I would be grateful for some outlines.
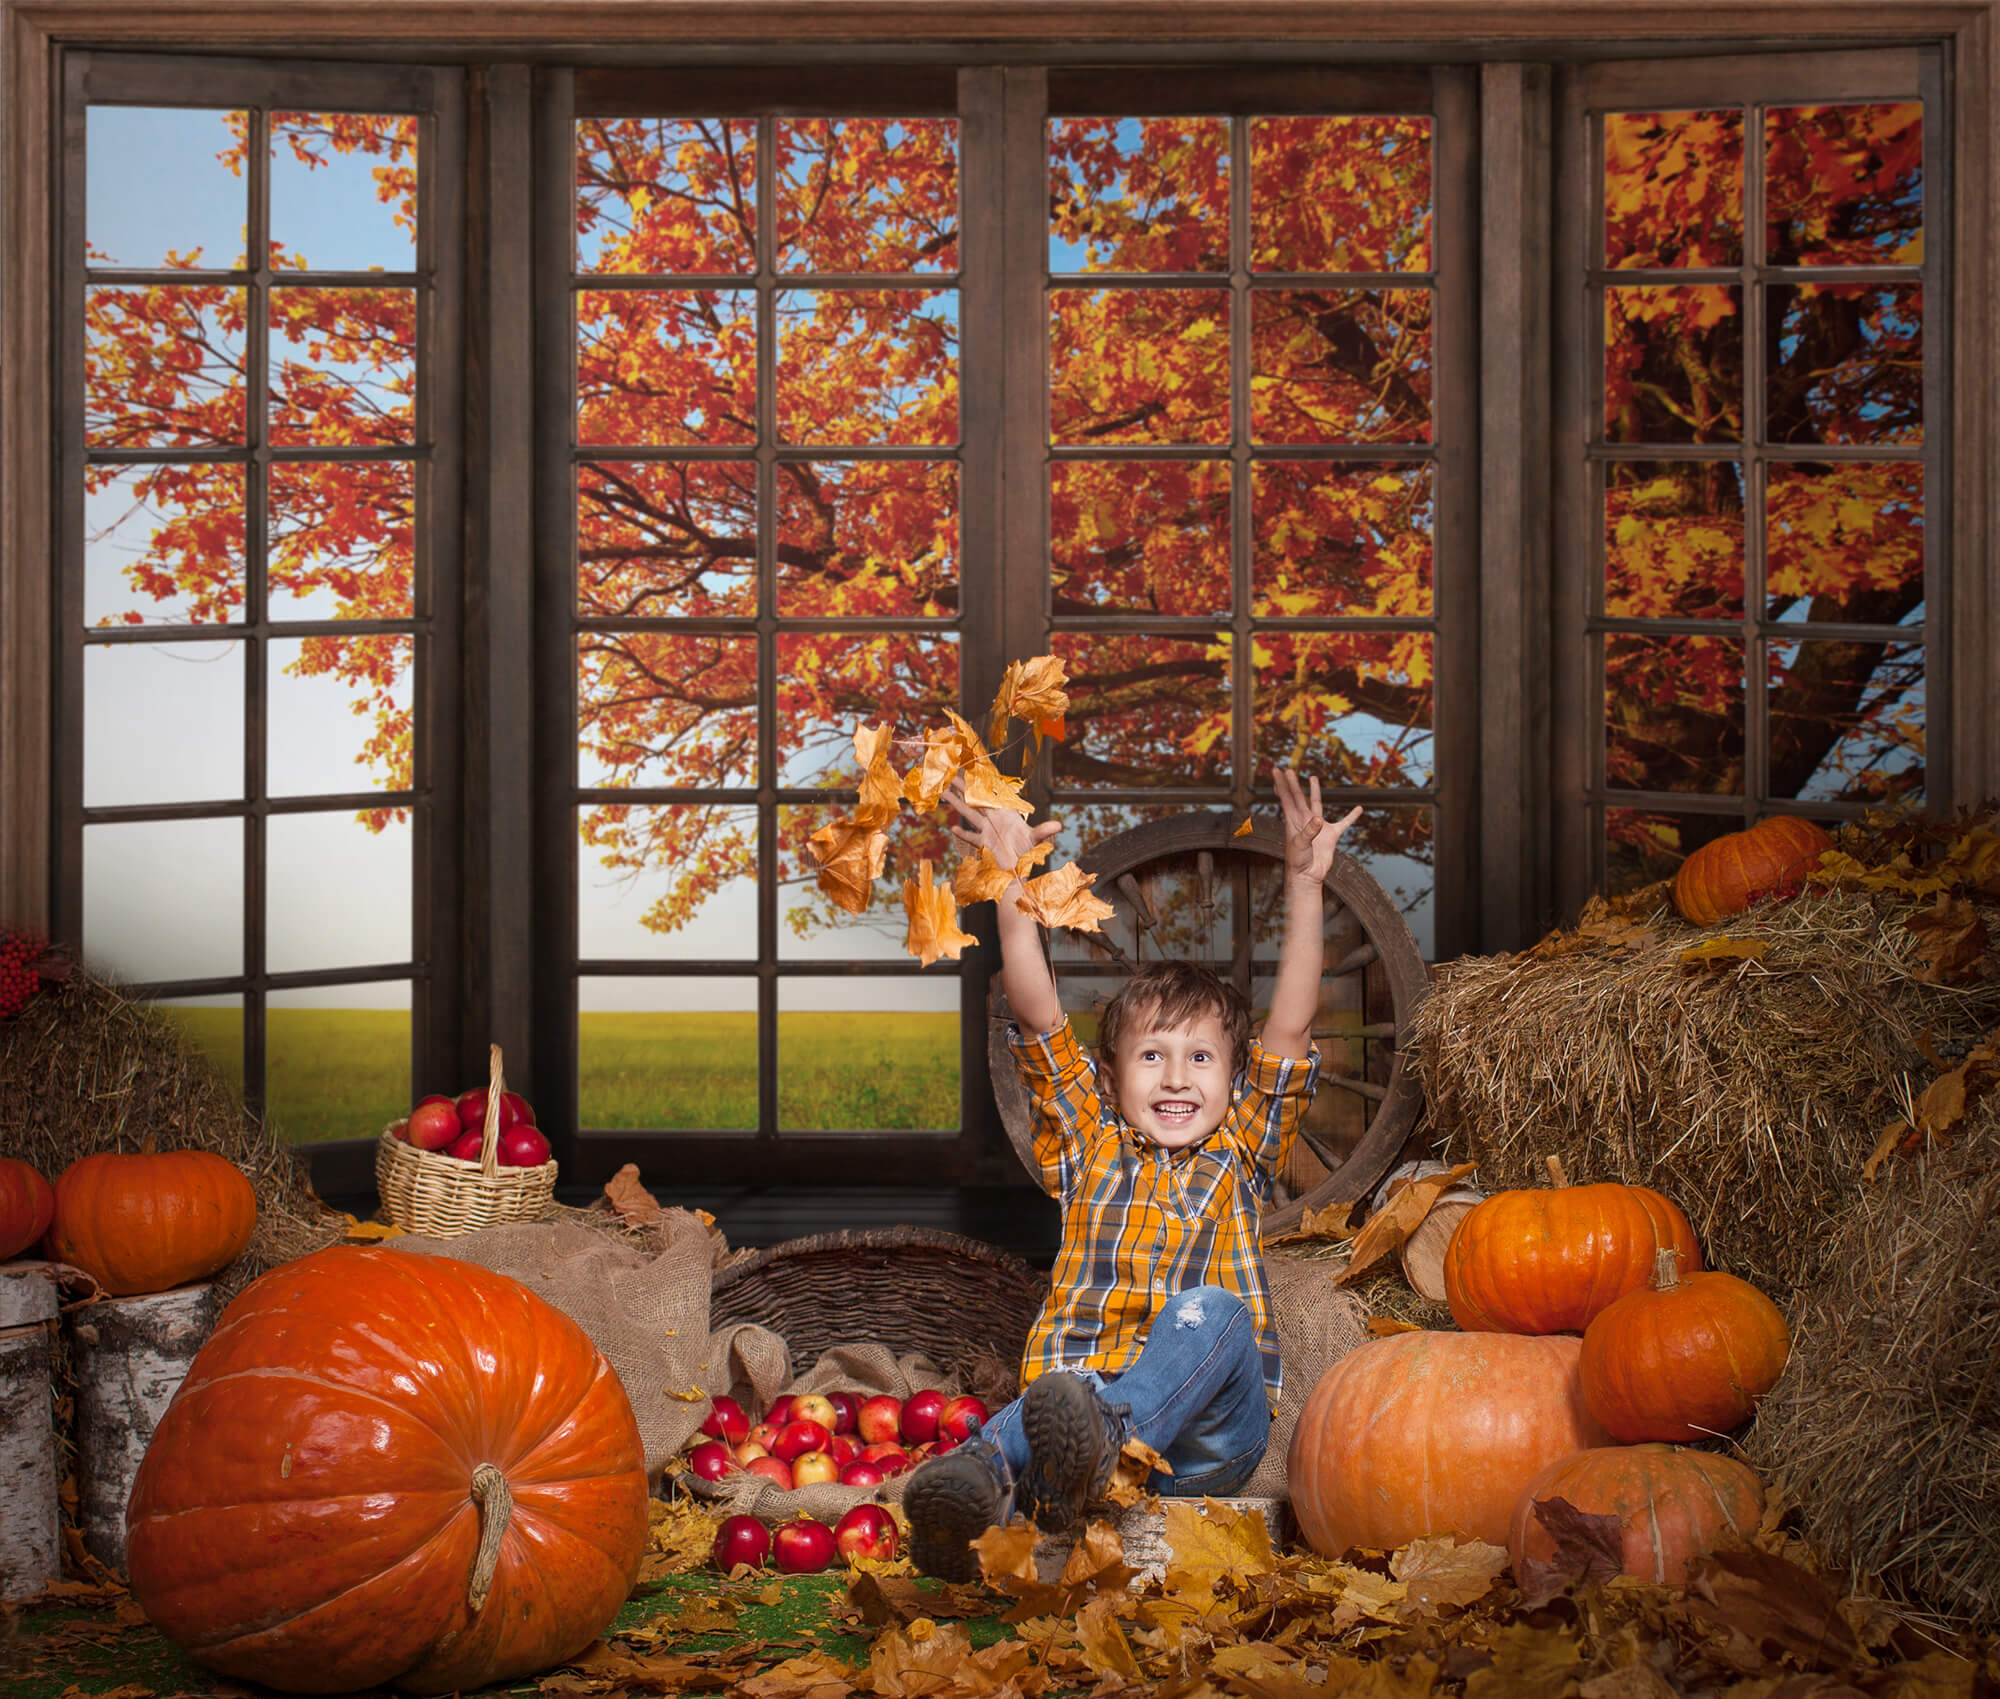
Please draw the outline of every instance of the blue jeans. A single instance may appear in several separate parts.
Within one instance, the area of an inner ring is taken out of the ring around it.
[[[1177,1293],[1159,1312],[1132,1368],[1109,1378],[1087,1369],[1078,1371],[1110,1404],[1129,1406],[1127,1434],[1151,1445],[1173,1469],[1171,1476],[1154,1471],[1148,1490],[1167,1496],[1227,1495],[1240,1489],[1252,1475],[1266,1448],[1270,1421],[1262,1361],[1250,1312],[1239,1297],[1225,1289],[1206,1284]],[[1018,1479],[1031,1459],[1016,1399],[991,1415],[981,1433],[996,1443]]]

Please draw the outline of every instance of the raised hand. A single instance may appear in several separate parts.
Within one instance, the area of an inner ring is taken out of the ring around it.
[[[1284,819],[1286,877],[1322,882],[1331,868],[1342,833],[1359,819],[1362,809],[1358,804],[1336,821],[1328,821],[1323,813],[1319,780],[1311,777],[1309,795],[1294,771],[1280,766],[1272,774]]]
[[[955,778],[942,793],[942,799],[951,806],[966,824],[950,826],[952,836],[963,852],[974,856],[982,846],[989,850],[996,865],[1009,870],[1034,846],[1058,834],[1061,823],[1051,820],[1032,825],[1013,810],[981,808],[967,803],[962,783]]]

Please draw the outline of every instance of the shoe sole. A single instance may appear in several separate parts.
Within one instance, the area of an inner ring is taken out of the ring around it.
[[[991,1527],[996,1495],[991,1486],[956,1472],[934,1471],[925,1479],[912,1478],[902,1504],[911,1529],[910,1559],[919,1572],[950,1583],[965,1583],[980,1579],[979,1557],[971,1544]]]
[[[1104,1461],[1104,1443],[1096,1396],[1088,1384],[1072,1374],[1048,1374],[1033,1383],[1024,1398],[1020,1419],[1033,1458],[1025,1481],[1038,1525],[1048,1533],[1065,1533],[1082,1521],[1085,1504]]]

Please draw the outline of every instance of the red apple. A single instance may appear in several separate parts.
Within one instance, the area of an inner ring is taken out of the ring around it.
[[[477,1163],[483,1159],[483,1133],[477,1129],[462,1131],[441,1153],[447,1156],[459,1160]]]
[[[536,1167],[550,1161],[551,1148],[545,1136],[531,1124],[521,1124],[500,1131],[496,1141],[496,1158],[499,1165],[505,1167]]]
[[[461,1125],[448,1100],[437,1098],[426,1098],[412,1110],[407,1131],[408,1140],[416,1148],[426,1150],[441,1150],[460,1136]]]
[[[913,1394],[903,1405],[901,1421],[901,1436],[905,1441],[922,1442],[937,1438],[939,1418],[946,1402],[945,1396],[938,1389],[924,1389]]]
[[[753,1441],[746,1440],[730,1448],[731,1454],[740,1466],[746,1466],[756,1458],[770,1456],[766,1447]]]
[[[837,1523],[834,1530],[835,1547],[841,1556],[851,1562],[858,1557],[886,1561],[896,1558],[899,1543],[897,1526],[892,1515],[879,1504],[862,1503],[854,1506]]]
[[[863,1401],[857,1414],[857,1430],[864,1441],[872,1444],[895,1441],[899,1437],[902,1412],[902,1402],[891,1395],[876,1395]]]
[[[835,1391],[827,1395],[835,1410],[836,1416],[832,1431],[837,1435],[855,1433],[857,1429],[858,1416],[861,1400],[852,1393]]]
[[[943,1455],[957,1448],[963,1441],[944,1435],[927,1447],[930,1455],[937,1456]]]
[[[712,1400],[710,1410],[699,1431],[713,1438],[725,1440],[733,1445],[741,1443],[748,1437],[749,1425],[747,1416],[740,1404],[729,1396],[718,1396]]]
[[[746,1438],[750,1441],[760,1444],[768,1451],[773,1447],[781,1426],[767,1420],[755,1423],[749,1428]]]
[[[837,1412],[830,1399],[820,1393],[805,1393],[794,1396],[789,1414],[790,1421],[807,1420],[815,1422],[827,1430],[830,1435],[835,1429],[837,1421]]]
[[[940,1414],[939,1425],[942,1434],[960,1442],[968,1438],[989,1418],[989,1411],[983,1400],[972,1394],[961,1394],[947,1401]]]
[[[863,1461],[876,1463],[885,1476],[894,1476],[906,1472],[911,1466],[911,1459],[900,1447],[890,1444],[881,1444],[864,1448]]]
[[[862,1447],[859,1440],[851,1433],[835,1432],[828,1449],[838,1465],[843,1467],[860,1459]]]
[[[390,1130],[396,1139],[404,1143],[409,1143],[408,1117],[404,1117],[395,1121],[390,1124]]]
[[[774,1456],[788,1463],[807,1452],[825,1450],[832,1438],[827,1430],[816,1422],[804,1420],[787,1421],[770,1450]]]
[[[717,1567],[727,1572],[739,1564],[760,1567],[770,1553],[771,1541],[769,1532],[758,1518],[748,1515],[735,1515],[726,1519],[719,1527],[713,1549],[713,1559]]]
[[[783,1490],[793,1490],[794,1482],[790,1464],[774,1456],[766,1455],[752,1459],[745,1467],[747,1472],[762,1475],[778,1484]]]
[[[794,1484],[799,1487],[814,1483],[837,1481],[840,1467],[829,1452],[821,1450],[805,1452],[792,1460]]]
[[[764,1419],[775,1427],[781,1427],[791,1419],[791,1409],[793,1401],[792,1395],[784,1395],[774,1400],[766,1412]]]
[[[488,1088],[481,1087],[462,1092],[455,1101],[456,1114],[464,1127],[483,1127],[489,1096]],[[502,1133],[514,1125],[534,1125],[534,1114],[527,1101],[515,1093],[503,1091],[498,1120]]]
[[[737,1465],[726,1445],[717,1439],[697,1444],[688,1454],[689,1469],[698,1477],[707,1481],[719,1481],[736,1470]]]
[[[816,1573],[825,1569],[832,1560],[836,1551],[834,1532],[825,1524],[809,1517],[779,1524],[773,1536],[774,1565],[783,1573]]]
[[[838,1478],[841,1485],[873,1487],[879,1485],[887,1478],[880,1464],[864,1460],[856,1460],[843,1467]]]

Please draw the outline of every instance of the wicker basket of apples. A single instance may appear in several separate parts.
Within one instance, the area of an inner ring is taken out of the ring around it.
[[[376,1163],[377,1192],[388,1219],[409,1232],[450,1238],[501,1223],[536,1220],[552,1213],[557,1168],[546,1137],[535,1127],[532,1108],[517,1094],[505,1090],[500,1046],[491,1046],[489,1084],[450,1098],[439,1095],[421,1099],[409,1116],[385,1129],[378,1140]]]

